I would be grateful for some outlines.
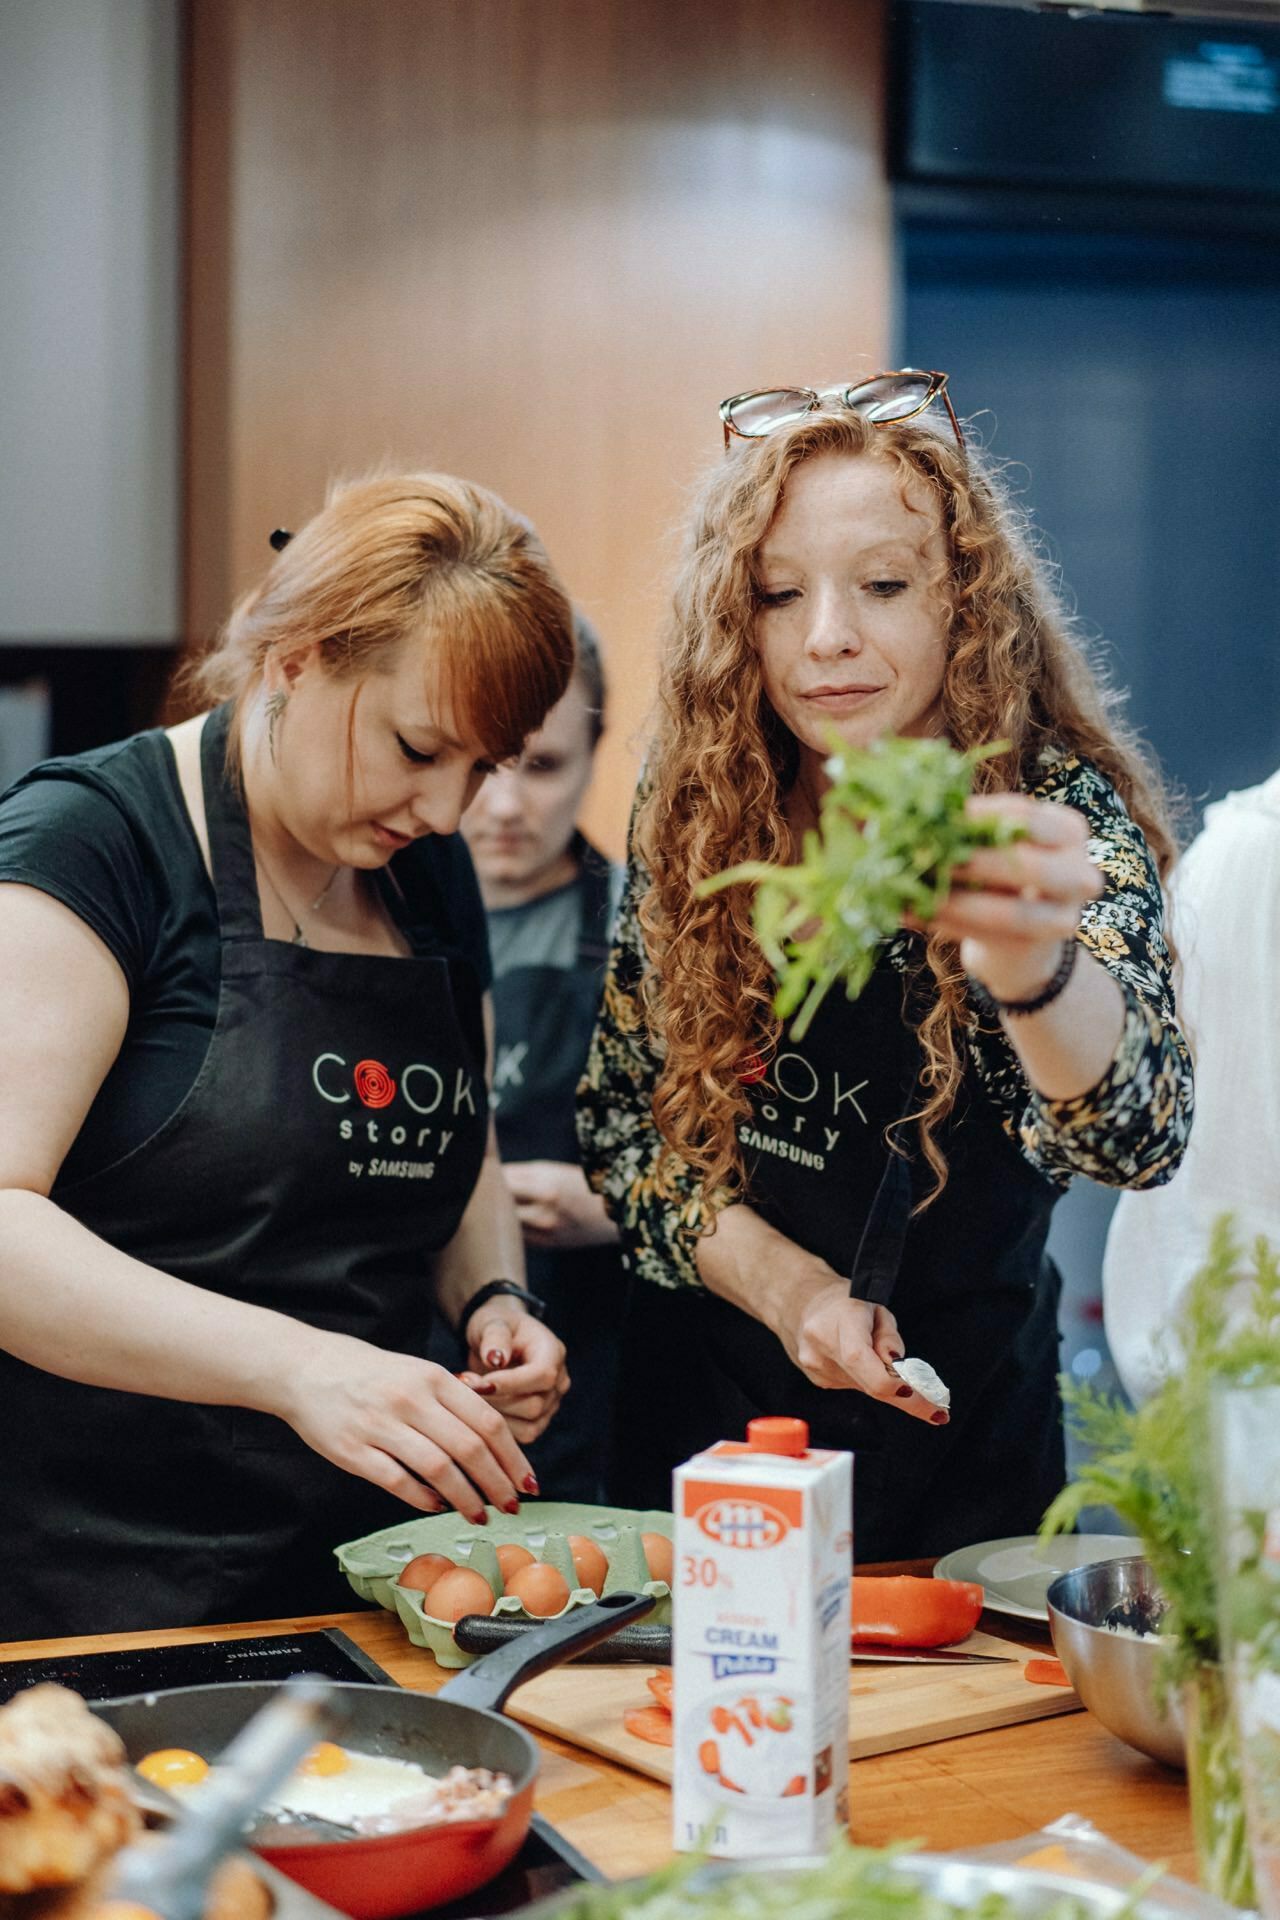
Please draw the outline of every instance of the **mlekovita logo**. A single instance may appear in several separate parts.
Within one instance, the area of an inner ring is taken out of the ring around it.
[[[695,1515],[696,1524],[706,1536],[722,1546],[738,1549],[759,1549],[776,1547],[785,1537],[790,1527],[787,1519],[774,1508],[758,1501],[719,1498],[703,1506]]]

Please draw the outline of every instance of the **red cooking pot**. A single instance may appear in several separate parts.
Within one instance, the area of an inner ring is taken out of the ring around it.
[[[379,1684],[334,1683],[332,1692],[344,1739],[354,1750],[409,1760],[435,1775],[455,1765],[505,1772],[512,1780],[512,1794],[500,1817],[421,1827],[385,1836],[324,1837],[300,1825],[283,1841],[279,1824],[246,1840],[261,1856],[313,1894],[359,1920],[386,1920],[466,1895],[498,1874],[517,1854],[528,1832],[540,1755],[531,1735],[497,1711],[518,1684],[605,1638],[652,1608],[651,1596],[616,1593],[569,1612],[473,1664],[435,1695]],[[247,1722],[285,1683],[264,1681],[189,1687],[89,1704],[119,1733],[132,1763],[160,1748],[186,1747],[213,1763]]]

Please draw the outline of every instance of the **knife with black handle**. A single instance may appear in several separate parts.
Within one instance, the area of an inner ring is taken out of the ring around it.
[[[617,1664],[625,1663],[669,1664],[672,1658],[671,1627],[641,1622],[621,1628],[605,1641],[574,1656],[571,1663]],[[517,1640],[542,1626],[544,1622],[478,1615],[462,1616],[453,1629],[455,1642],[465,1652],[479,1656]]]
[[[620,1629],[606,1641],[574,1657],[573,1664],[670,1664],[672,1657],[671,1628],[667,1626],[640,1623]],[[461,1617],[454,1627],[455,1642],[463,1651],[478,1656],[508,1644],[539,1627],[540,1621],[475,1615]],[[980,1664],[1011,1664],[1015,1656],[969,1652],[962,1649],[905,1649],[854,1646],[850,1659],[855,1663],[959,1665]]]

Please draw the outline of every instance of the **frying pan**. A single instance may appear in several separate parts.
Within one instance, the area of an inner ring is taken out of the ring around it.
[[[518,1853],[529,1827],[540,1755],[532,1736],[497,1711],[516,1686],[647,1613],[654,1603],[648,1595],[614,1593],[589,1606],[574,1609],[471,1665],[435,1695],[375,1684],[335,1683],[332,1690],[345,1741],[355,1750],[413,1761],[435,1775],[455,1765],[505,1772],[512,1780],[512,1794],[499,1817],[447,1823],[384,1836],[316,1837],[301,1826],[283,1842],[277,1825],[259,1844],[250,1832],[249,1843],[264,1859],[316,1896],[359,1920],[385,1920],[462,1897],[497,1875]],[[120,1735],[132,1763],[156,1749],[182,1746],[213,1761],[284,1683],[264,1681],[190,1687],[89,1704]]]

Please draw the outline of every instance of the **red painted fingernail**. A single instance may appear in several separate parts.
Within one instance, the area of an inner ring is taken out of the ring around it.
[[[486,1508],[482,1508],[477,1512],[468,1516],[472,1524],[477,1525],[487,1525],[489,1518]]]
[[[509,1501],[503,1502],[503,1510],[509,1514],[514,1516],[518,1516],[521,1510],[520,1503],[518,1498],[513,1498]]]
[[[493,1395],[497,1390],[497,1383],[489,1380],[481,1380],[473,1383],[472,1390],[480,1395]]]
[[[534,1474],[530,1472],[521,1483],[524,1490],[531,1495],[537,1496],[540,1490],[538,1482]]]
[[[911,1397],[913,1390],[910,1386],[905,1383],[896,1389],[895,1397],[902,1398]]]
[[[499,1368],[505,1365],[505,1356],[500,1350],[491,1350],[485,1356],[486,1364],[492,1367]]]
[[[950,1413],[944,1409],[939,1409],[930,1416],[932,1424],[943,1425],[949,1423]]]

